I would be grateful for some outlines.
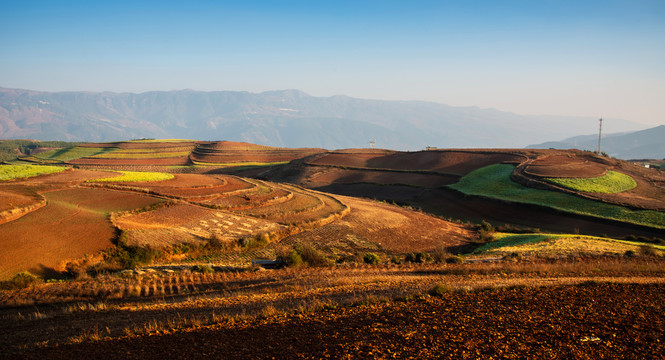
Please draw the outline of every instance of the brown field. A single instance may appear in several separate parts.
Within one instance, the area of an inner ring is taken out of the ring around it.
[[[202,143],[194,149],[190,157],[194,161],[201,163],[221,164],[251,162],[266,163],[290,161],[326,151],[322,149],[306,148],[281,148],[252,144],[239,142],[221,141],[219,142]]]
[[[189,242],[193,239],[205,242],[215,234],[226,241],[236,240],[243,237],[259,233],[268,233],[282,228],[278,224],[263,220],[240,216],[189,204],[177,204],[173,206],[164,207],[151,211],[133,215],[115,217],[114,224],[120,229],[127,230],[128,241],[130,245],[149,246],[162,246],[185,242]],[[165,228],[171,230],[172,236],[166,236]],[[151,234],[157,228],[156,237]]]
[[[328,185],[333,183],[338,184],[369,183],[388,185],[397,184],[410,185],[419,187],[434,188],[455,183],[459,180],[459,176],[451,175],[440,175],[409,173],[366,170],[350,170],[338,168],[329,168],[308,178],[308,186],[313,187],[318,187]]]
[[[253,161],[298,153],[314,156],[254,173],[267,179],[291,181],[294,185],[213,173],[219,169],[204,167],[210,174],[177,174],[173,179],[156,182],[84,184],[85,179],[107,177],[110,173],[76,169],[63,173],[0,184],[0,210],[28,206],[44,195],[48,205],[0,225],[0,279],[7,279],[22,270],[67,279],[0,291],[0,345],[4,358],[38,359],[47,358],[359,358],[594,358],[664,358],[665,319],[661,300],[665,294],[665,259],[651,247],[634,245],[631,252],[591,255],[583,249],[569,254],[459,256],[488,241],[478,225],[447,220],[407,207],[309,190],[298,185],[419,206],[428,212],[479,224],[482,220],[567,232],[655,237],[663,232],[477,197],[466,197],[446,187],[468,172],[497,162],[519,164],[513,176],[531,187],[549,187],[532,170],[551,171],[583,177],[599,169],[616,170],[634,177],[639,186],[623,193],[597,195],[602,201],[658,208],[665,198],[663,173],[583,152],[552,150],[439,150],[416,152],[353,149],[316,155],[313,149],[283,149],[233,142],[191,142],[197,156]],[[126,153],[168,152],[181,146],[179,142],[111,143]],[[252,260],[282,258],[289,267],[270,271],[250,265]],[[119,169],[154,168],[155,161],[134,167],[124,159],[111,167]],[[63,263],[75,259],[78,268],[63,274]],[[0,288],[9,289],[15,281],[3,281]]]
[[[303,232],[285,239],[283,243],[292,244],[305,243],[313,240],[317,247],[333,253],[352,254],[357,250],[366,251],[375,251],[388,254],[398,254],[410,252],[445,250],[452,252],[458,247],[470,244],[469,240],[475,237],[475,231],[467,227],[448,222],[422,213],[418,213],[392,205],[376,203],[349,197],[340,198],[350,209],[350,213],[343,218],[321,227]]]
[[[524,171],[526,174],[539,177],[566,177],[585,178],[602,176],[611,168],[612,164],[597,161],[598,157],[577,153],[568,153],[566,154],[556,154],[539,156],[528,163]]]
[[[71,189],[49,192],[44,194],[47,201],[47,205],[16,220],[0,225],[0,279],[5,279],[22,270],[28,270],[37,274],[46,275],[56,270],[60,271],[64,261],[95,254],[101,250],[112,246],[111,240],[115,235],[115,231],[107,217],[110,212],[139,208],[161,201],[157,199],[136,194],[94,189],[75,189]]]
[[[127,277],[108,277],[70,282],[40,285],[13,292],[0,293],[0,329],[5,335],[0,340],[6,357],[27,359],[48,358],[187,358],[207,356],[217,358],[270,358],[375,357],[411,358],[415,355],[426,358],[612,358],[660,358],[665,352],[661,339],[665,332],[662,298],[665,294],[662,261],[632,259],[599,259],[586,262],[577,261],[518,263],[506,262],[463,264],[368,266],[293,269],[246,272],[221,271],[209,274],[192,273],[185,270],[148,272]],[[426,295],[437,284],[444,285],[438,296]]]
[[[324,165],[358,167],[373,169],[387,169],[421,171],[428,171],[461,176],[471,171],[491,164],[508,162],[517,163],[522,161],[526,158],[518,153],[503,152],[448,150],[435,150],[431,151],[409,152],[393,152],[385,154],[373,152],[369,153],[346,153],[330,152],[307,162],[316,165]]]
[[[121,159],[109,158],[95,158],[91,157],[87,158],[81,158],[69,161],[66,163],[74,165],[90,165],[105,166],[109,165],[136,166],[152,165],[155,166],[182,166],[190,164],[188,157],[182,156],[181,157],[163,158],[128,159],[126,158]]]

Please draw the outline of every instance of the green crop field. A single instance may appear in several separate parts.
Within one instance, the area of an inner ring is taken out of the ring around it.
[[[157,172],[148,172],[126,171],[113,171],[122,173],[122,175],[113,177],[103,178],[89,180],[86,182],[138,182],[157,181],[168,180],[174,178],[173,174]]]
[[[26,165],[0,165],[0,180],[6,180],[18,178],[24,178],[36,176],[38,175],[49,174],[63,171],[67,169],[66,167],[52,166]]]
[[[35,158],[39,160],[52,161],[56,161],[65,162],[84,157],[87,157],[110,152],[111,152],[117,149],[113,148],[103,148],[81,147],[76,146],[44,152],[33,156]]]
[[[549,182],[574,190],[578,191],[600,193],[617,193],[629,190],[635,188],[637,185],[634,179],[627,175],[613,171],[609,171],[603,176],[592,178],[544,178]]]
[[[469,195],[474,195],[519,203],[532,204],[551,208],[566,212],[614,220],[659,228],[665,228],[665,212],[649,210],[633,210],[617,205],[608,204],[558,192],[529,188],[516,183],[509,178],[515,167],[509,164],[495,164],[474,171],[461,178],[459,182],[448,187]]]
[[[476,249],[473,254],[491,255],[495,255],[499,256],[514,253],[534,255],[558,255],[587,254],[622,254],[628,251],[632,251],[637,252],[641,246],[645,246],[644,243],[600,237],[589,236],[570,234],[528,234],[494,233],[495,241],[486,244]],[[647,245],[656,250],[665,251],[665,246],[659,245]]]

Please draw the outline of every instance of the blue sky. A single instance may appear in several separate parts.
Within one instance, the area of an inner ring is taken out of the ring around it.
[[[476,106],[526,114],[574,115],[614,117],[650,124],[665,124],[665,1],[528,0],[404,1],[29,1],[0,0],[0,86],[48,91],[99,91],[136,92],[179,89],[260,91],[297,88],[315,96],[347,95],[362,98],[433,101],[458,106]]]

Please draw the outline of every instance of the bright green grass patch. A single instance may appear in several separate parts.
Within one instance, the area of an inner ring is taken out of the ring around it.
[[[61,149],[53,150],[34,155],[33,157],[42,160],[48,161],[52,160],[64,162],[84,157],[88,157],[100,154],[108,153],[118,149],[114,148],[101,148],[83,147],[75,146]]]
[[[161,158],[165,158],[184,157],[189,155],[191,151],[177,152],[124,152],[116,151],[114,152],[104,153],[91,156],[94,158],[102,158],[125,159],[140,159]]]
[[[55,173],[63,171],[67,169],[66,167],[52,166],[28,165],[0,165],[0,180],[6,180],[18,178],[24,178],[47,174]]]
[[[88,180],[87,182],[138,182],[157,181],[168,180],[174,178],[173,174],[157,172],[148,172],[126,171],[113,171],[115,172],[119,172],[123,175],[112,177],[104,178]]]
[[[506,164],[495,164],[474,171],[461,178],[459,182],[448,187],[466,194],[481,196],[513,202],[538,205],[576,214],[591,216],[659,228],[665,228],[665,212],[650,210],[633,210],[617,205],[608,204],[558,192],[528,188],[514,182],[510,179],[510,175],[514,169],[514,165]]]
[[[603,176],[592,178],[545,178],[546,181],[574,190],[578,191],[598,193],[617,193],[629,190],[635,188],[637,185],[634,179],[627,175],[613,171],[609,171]]]
[[[627,251],[631,251],[638,252],[640,247],[645,245],[644,243],[612,239],[608,238],[581,235],[567,234],[525,234],[495,233],[494,237],[496,241],[486,244],[475,250],[474,254],[502,256],[514,253],[533,255],[550,255],[601,254],[623,254]],[[665,251],[665,246],[657,245],[648,245],[659,251]]]

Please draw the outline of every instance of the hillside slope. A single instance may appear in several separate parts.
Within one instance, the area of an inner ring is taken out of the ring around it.
[[[607,135],[601,139],[601,150],[612,156],[624,159],[660,159],[665,158],[665,124],[648,129],[629,133],[615,134],[611,134]],[[568,149],[595,150],[597,147],[598,135],[587,135],[574,137],[559,141],[553,141],[527,146],[527,148],[543,148]]]

